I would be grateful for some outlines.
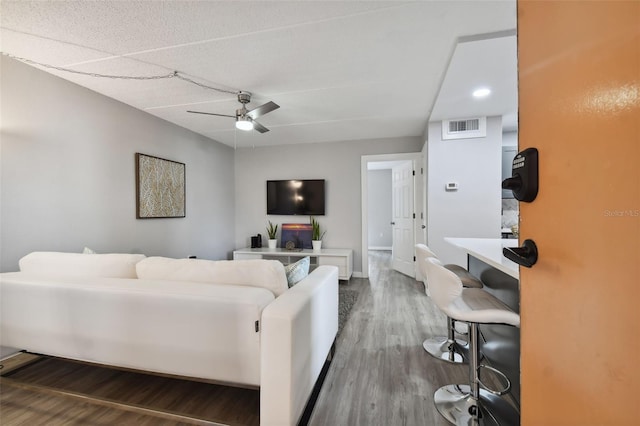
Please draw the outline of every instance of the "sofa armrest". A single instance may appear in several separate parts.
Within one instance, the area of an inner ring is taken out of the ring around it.
[[[337,334],[338,324],[338,268],[334,266],[320,266],[305,278],[266,307],[262,312],[260,419],[261,426],[274,426],[295,425],[300,418]]]

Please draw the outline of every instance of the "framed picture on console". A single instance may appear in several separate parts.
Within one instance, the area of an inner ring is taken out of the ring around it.
[[[308,249],[312,248],[312,228],[311,224],[306,224],[296,223],[288,224],[282,224],[281,233],[281,247],[291,250],[295,250]]]
[[[185,189],[185,164],[140,153],[135,153],[136,173],[136,217],[140,219],[159,218],[182,218],[186,216],[185,211],[186,194]]]

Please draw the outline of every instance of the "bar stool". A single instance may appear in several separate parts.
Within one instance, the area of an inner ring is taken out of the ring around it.
[[[447,385],[437,390],[434,395],[434,400],[437,410],[450,422],[457,425],[463,424],[484,425],[519,425],[519,415],[515,408],[500,396],[508,392],[511,386],[507,377],[500,371],[485,365],[479,365],[479,324],[503,324],[520,327],[520,316],[491,294],[481,289],[471,288],[463,288],[461,280],[452,272],[444,268],[437,258],[428,258],[426,264],[431,297],[437,307],[453,320],[469,322],[469,349],[470,353],[469,366],[470,385]],[[507,386],[500,390],[492,390],[482,383],[479,372],[481,368],[489,369],[502,377]]]
[[[428,353],[437,358],[453,363],[466,363],[465,359],[468,358],[467,342],[455,338],[455,334],[457,329],[455,320],[447,317],[447,336],[439,336],[427,339],[423,343],[423,347]],[[423,279],[426,294],[429,295],[428,271],[426,269],[426,262],[427,258],[438,258],[425,244],[416,244],[416,257]],[[459,277],[464,287],[469,288],[483,288],[482,282],[469,273],[466,269],[458,265],[452,264],[442,265]],[[460,334],[466,334],[468,328],[464,330],[459,330]],[[459,324],[464,326],[467,324]]]

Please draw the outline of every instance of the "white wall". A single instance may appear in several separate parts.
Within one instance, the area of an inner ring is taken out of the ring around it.
[[[408,138],[347,141],[332,143],[306,144],[238,149],[235,154],[236,210],[236,231],[235,235],[236,247],[246,247],[250,245],[249,237],[258,233],[265,234],[266,216],[266,181],[274,179],[326,179],[326,215],[317,217],[323,227],[327,228],[327,233],[323,240],[323,248],[345,248],[354,250],[354,274],[361,274],[361,246],[362,242],[361,227],[361,156],[366,155],[417,152],[421,149],[422,143],[420,137],[406,137]],[[273,223],[308,223],[308,216],[268,216]]]
[[[392,236],[392,228],[390,224],[392,220],[392,174],[391,169],[385,169],[381,170],[368,170],[368,244],[370,248],[379,249],[391,249],[393,241]]]
[[[502,142],[503,146],[518,146],[518,132],[516,131],[507,131],[509,132],[504,132],[502,135]]]
[[[84,88],[2,56],[1,63],[1,186],[0,207],[1,271],[17,270],[18,258],[34,250],[80,251],[87,246],[99,252],[134,252],[175,257],[195,256],[212,259],[227,258],[234,245],[234,194],[233,149]],[[186,218],[136,220],[134,155],[138,152],[186,163]]]
[[[442,140],[441,122],[429,122],[428,139],[426,150],[428,181],[427,197],[428,223],[428,244],[444,263],[455,263],[463,266],[467,265],[466,255],[443,240],[447,237],[501,238],[501,178],[502,144],[501,117],[487,117],[487,137],[481,138],[450,140]],[[457,182],[460,188],[456,191],[445,191],[446,182]]]

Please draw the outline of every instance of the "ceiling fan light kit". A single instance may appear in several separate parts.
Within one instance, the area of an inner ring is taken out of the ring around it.
[[[194,111],[187,111],[188,113],[192,113],[227,117],[236,118],[235,128],[246,131],[255,130],[261,133],[264,133],[270,130],[254,120],[255,119],[274,110],[279,108],[280,106],[271,101],[268,102],[251,110],[247,110],[246,105],[251,99],[251,93],[242,91],[237,94],[238,102],[242,103],[242,107],[236,110],[235,116],[222,114],[204,112]]]
[[[248,117],[237,117],[236,119],[236,123],[235,125],[237,129],[247,131],[253,130],[254,127],[252,122],[250,118]]]

